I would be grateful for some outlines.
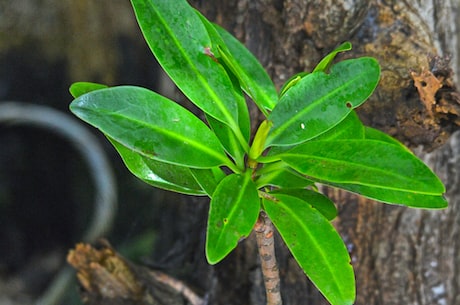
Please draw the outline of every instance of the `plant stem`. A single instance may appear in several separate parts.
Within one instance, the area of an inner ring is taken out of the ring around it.
[[[267,301],[267,305],[282,305],[281,293],[280,292],[280,279],[278,266],[275,254],[274,239],[274,227],[271,221],[264,211],[261,211],[257,222],[253,230],[256,232],[256,237],[261,264],[262,271],[264,279]]]

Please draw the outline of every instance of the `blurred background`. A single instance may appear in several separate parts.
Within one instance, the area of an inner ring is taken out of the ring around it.
[[[177,226],[171,226],[165,215],[170,214],[184,201],[183,197],[149,187],[129,174],[114,150],[101,134],[73,117],[68,109],[72,98],[68,90],[71,83],[77,81],[92,81],[110,85],[134,84],[150,88],[168,95],[175,95],[172,87],[161,73],[156,62],[142,38],[129,2],[122,0],[81,1],[25,0],[1,0],[0,5],[0,304],[31,304],[44,294],[52,280],[65,265],[65,258],[69,249],[82,240],[93,220],[96,204],[105,204],[112,209],[113,221],[103,228],[107,234],[102,232],[120,252],[135,260],[152,254],[155,241],[165,249],[170,248]],[[87,162],[83,152],[92,149],[62,133],[76,124],[88,131],[102,148],[102,160],[107,159],[110,167],[107,175],[114,174],[113,197],[110,203],[97,202],[97,184],[94,171],[99,170]],[[56,127],[26,119],[35,112],[45,121],[52,122],[56,117],[70,121],[70,127],[58,122]],[[61,304],[79,304],[76,285]],[[157,229],[168,225],[171,236],[163,234],[159,243],[155,235]],[[31,109],[30,105],[44,107]]]

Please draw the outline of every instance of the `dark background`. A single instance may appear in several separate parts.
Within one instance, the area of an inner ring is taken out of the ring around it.
[[[72,116],[68,108],[72,98],[68,91],[70,84],[76,81],[89,81],[110,84],[135,84],[166,93],[174,92],[170,84],[161,80],[160,69],[140,35],[128,1],[103,1],[95,5],[87,1],[3,1],[0,5],[0,103],[12,101],[50,107]],[[70,140],[49,129],[16,122],[0,122],[0,296],[0,302],[30,303],[42,293],[58,270],[64,266],[67,251],[80,241],[93,213],[94,203],[94,185],[91,179],[91,170]],[[120,252],[137,261],[147,262],[161,266],[165,264],[164,257],[179,239],[183,238],[181,218],[205,210],[196,208],[177,213],[189,198],[149,187],[130,175],[113,148],[101,134],[86,126],[98,138],[116,175],[118,208],[110,233],[104,235]]]

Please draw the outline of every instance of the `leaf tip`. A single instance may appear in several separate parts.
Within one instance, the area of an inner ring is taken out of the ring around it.
[[[71,95],[75,98],[77,98],[83,95],[92,91],[103,89],[109,87],[107,85],[95,83],[87,82],[75,82],[69,87],[69,91]]]

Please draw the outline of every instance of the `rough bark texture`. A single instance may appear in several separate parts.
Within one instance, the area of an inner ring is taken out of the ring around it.
[[[267,305],[281,305],[282,303],[280,284],[280,277],[278,265],[275,252],[274,237],[274,226],[264,211],[260,213],[258,221],[254,227],[254,230],[256,237],[261,268],[264,279],[264,284],[266,292]]]
[[[460,135],[454,132],[458,129],[460,106],[455,84],[460,71],[457,40],[460,18],[456,18],[460,7],[457,1],[423,0],[243,0],[211,1],[193,0],[193,4],[209,18],[229,29],[259,58],[279,87],[294,73],[312,69],[317,62],[340,42],[350,40],[355,48],[341,57],[375,56],[382,66],[382,80],[376,93],[358,112],[365,123],[386,131],[410,146],[443,178],[448,190],[449,208],[443,211],[424,211],[380,204],[332,189],[324,190],[339,203],[340,217],[335,222],[351,253],[357,279],[357,305],[378,305],[406,304],[429,305],[460,304],[459,252],[460,150]],[[68,72],[66,79],[100,81],[112,84],[128,82],[158,88],[161,79],[149,72],[155,65],[143,43],[128,1],[95,1],[14,0],[0,3],[0,55],[3,64],[23,51],[28,62],[64,62]],[[186,203],[177,203],[177,197],[173,197],[160,207],[164,219],[156,224],[160,238],[153,257],[156,265],[161,265],[165,271],[193,285],[194,290],[214,305],[264,304],[265,296],[254,236],[250,236],[226,259],[216,266],[208,266],[204,259],[204,232],[207,207],[205,201],[194,199]],[[284,304],[326,304],[282,244],[277,243],[277,253],[282,281],[281,287]],[[1,76],[0,96],[3,100],[15,86],[16,69]],[[255,107],[250,113],[257,118]]]
[[[321,57],[342,41],[350,40],[355,48],[344,56],[352,57],[365,55],[377,57],[382,67],[382,80],[375,94],[358,112],[365,123],[390,133],[417,151],[445,181],[451,206],[446,211],[424,211],[379,204],[336,190],[326,190],[340,205],[340,217],[335,223],[350,250],[357,277],[357,304],[457,304],[458,282],[456,271],[458,264],[458,250],[457,233],[459,222],[456,204],[458,200],[458,133],[448,140],[459,125],[459,98],[454,86],[458,69],[458,50],[455,18],[458,8],[453,1],[306,1],[299,0],[271,1],[246,1],[242,0],[227,5],[195,1],[205,14],[233,31],[257,56],[267,68],[279,87],[294,72],[312,69]],[[304,304],[308,286],[301,273],[292,271],[297,268],[289,255],[280,247],[281,274],[284,280],[282,287],[285,304]],[[314,296],[310,304],[324,303]],[[433,151],[430,155],[422,151]]]

